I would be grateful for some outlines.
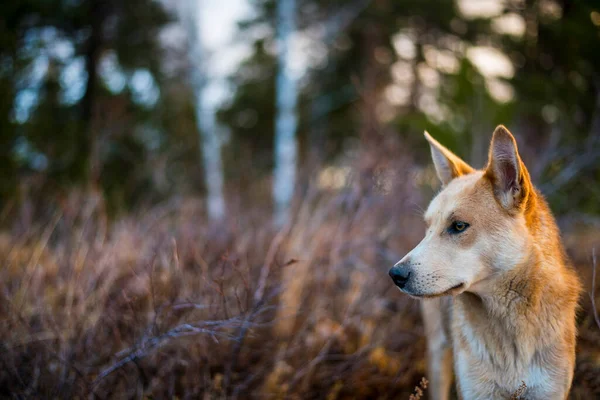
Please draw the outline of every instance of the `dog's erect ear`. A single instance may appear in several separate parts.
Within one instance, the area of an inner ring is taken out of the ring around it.
[[[451,180],[459,176],[474,172],[473,168],[449,150],[434,139],[428,132],[424,132],[424,135],[430,145],[431,153],[435,168],[438,176],[443,185],[447,185]]]
[[[525,203],[527,197],[531,191],[531,184],[529,175],[527,170],[519,155],[516,141],[511,133],[504,126],[500,125],[494,131],[491,143],[489,153],[488,163],[485,174],[491,181],[493,185],[495,195],[503,207],[508,210],[512,210],[518,208]]]

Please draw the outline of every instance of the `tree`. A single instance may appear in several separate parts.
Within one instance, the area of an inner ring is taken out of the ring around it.
[[[221,154],[220,126],[216,117],[217,110],[216,105],[211,99],[208,85],[210,77],[206,68],[208,56],[203,43],[199,24],[202,11],[201,2],[197,0],[190,0],[188,8],[183,10],[186,25],[190,42],[190,57],[192,61],[192,83],[194,88],[196,104],[196,117],[204,163],[205,182],[207,190],[207,207],[209,219],[220,220],[225,215],[225,203],[223,193],[223,170]]]
[[[278,21],[277,25],[278,39],[278,69],[276,91],[276,100],[277,114],[275,122],[275,165],[273,189],[273,194],[275,205],[275,221],[280,226],[287,221],[290,205],[295,188],[297,155],[296,131],[298,124],[297,109],[298,87],[293,64],[293,39],[295,31],[296,5],[295,0],[280,0],[277,4]]]
[[[4,96],[0,108],[2,125],[0,158],[4,160],[0,171],[3,202],[14,195],[16,183],[34,175],[43,176],[43,191],[56,191],[73,184],[99,186],[116,205],[122,206],[138,200],[143,188],[151,189],[152,169],[147,167],[147,161],[165,149],[156,143],[167,143],[161,106],[168,93],[162,67],[164,60],[159,34],[170,21],[170,17],[159,3],[153,0],[111,1],[86,0],[75,2],[63,0],[44,1],[27,0],[2,4],[0,10],[6,23],[1,25],[0,78]]]

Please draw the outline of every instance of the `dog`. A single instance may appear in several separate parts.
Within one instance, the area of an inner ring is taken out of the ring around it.
[[[448,399],[455,377],[457,394],[462,399],[509,399],[520,389],[525,391],[520,398],[535,399],[565,399],[568,395],[574,374],[576,335],[576,313],[581,286],[578,276],[568,262],[554,218],[545,200],[532,184],[528,171],[520,157],[514,136],[503,126],[498,126],[494,131],[489,150],[487,167],[477,171],[425,132],[436,171],[443,188],[433,199],[424,215],[426,230],[424,239],[412,250],[390,269],[389,274],[396,286],[404,293],[422,300],[421,304],[427,343],[427,362],[430,396],[434,399]]]

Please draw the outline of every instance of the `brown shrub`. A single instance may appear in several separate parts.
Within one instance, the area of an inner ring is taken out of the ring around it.
[[[397,293],[387,276],[387,269],[420,239],[423,229],[415,206],[421,202],[407,179],[397,179],[399,187],[392,187],[389,194],[350,187],[334,193],[311,189],[297,207],[291,224],[279,231],[271,226],[265,209],[248,208],[234,212],[220,224],[205,222],[201,203],[194,200],[181,200],[108,221],[99,202],[77,195],[44,221],[0,234],[0,397],[69,398],[93,394],[99,398],[145,396],[160,398],[234,397],[239,398],[408,398],[424,373],[425,344],[417,303]],[[597,378],[600,374],[600,332],[590,313],[589,299],[585,298],[580,316],[580,335],[574,393],[598,393]]]

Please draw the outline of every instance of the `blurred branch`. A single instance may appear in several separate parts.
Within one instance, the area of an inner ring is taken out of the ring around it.
[[[265,260],[260,273],[259,283],[253,297],[254,303],[253,309],[247,313],[241,326],[237,338],[237,342],[232,352],[232,357],[225,376],[225,387],[229,387],[232,372],[235,368],[237,364],[243,343],[252,320],[256,317],[264,303],[264,292],[266,288],[267,280],[276,256],[285,238],[288,234],[291,228],[291,224],[289,221],[284,228],[280,230],[270,244]]]
[[[560,190],[582,171],[596,164],[598,159],[598,153],[600,150],[600,139],[591,131],[583,147],[583,153],[579,153],[571,148],[572,161],[562,168],[559,174],[550,181],[542,185],[542,190],[546,195],[550,195]],[[552,162],[552,159],[548,158],[548,164]]]
[[[561,172],[547,184],[543,185],[543,190],[546,195],[550,195],[562,189],[562,187],[568,183],[574,178],[583,170],[597,163],[598,156],[593,151],[579,156],[565,167],[561,169]]]
[[[562,135],[557,127],[552,127],[549,143],[539,165],[536,167],[535,171],[538,175],[548,168],[551,163],[558,158],[566,159],[569,158],[573,160],[562,168],[559,174],[551,181],[541,186],[542,190],[546,195],[550,195],[560,190],[582,171],[592,166],[596,165],[600,148],[600,79],[595,82],[596,90],[596,102],[590,122],[589,133],[582,148],[576,148],[579,146],[567,147],[561,146],[560,141]]]
[[[559,146],[562,136],[560,128],[556,124],[551,127],[550,137],[541,155],[537,158],[536,163],[532,166],[531,171],[534,178],[538,179],[553,161],[561,156],[561,153],[564,153],[564,149]]]
[[[308,383],[310,378],[313,374],[316,367],[327,358],[327,356],[330,352],[330,350],[336,339],[336,335],[330,335],[327,339],[316,356],[303,368],[298,370],[294,375],[289,385],[292,387],[298,385],[302,380],[305,387]],[[362,298],[362,294],[354,297],[352,301],[347,308],[341,324],[341,329],[343,330],[351,323],[351,318],[359,303]]]
[[[273,240],[268,250],[266,257],[265,262],[262,268],[258,286],[254,294],[254,301],[257,305],[263,298],[266,285],[267,279],[270,273],[270,271],[275,260],[276,255],[279,250],[284,239],[288,234],[291,228],[291,224],[288,224],[285,229],[280,230]]]
[[[592,251],[592,281],[591,290],[589,294],[592,306],[592,310],[595,321],[600,329],[600,319],[596,305],[595,296],[596,269],[596,260],[595,247]]]
[[[186,323],[177,326],[160,335],[149,338],[142,339],[140,344],[132,348],[121,351],[117,355],[126,355],[116,363],[103,370],[92,383],[93,388],[97,386],[101,381],[116,371],[133,362],[136,362],[146,357],[173,339],[204,334],[210,335],[212,339],[218,343],[217,335],[230,340],[237,340],[235,337],[218,331],[213,329],[209,329],[192,324]],[[233,321],[237,321],[236,317],[231,319],[219,321],[209,321],[196,324],[201,325],[216,326],[222,329],[229,327],[227,323]]]
[[[600,230],[600,217],[587,213],[583,213],[574,211],[558,218],[558,222],[562,229],[570,230],[577,224],[584,224],[588,226],[592,226]]]

